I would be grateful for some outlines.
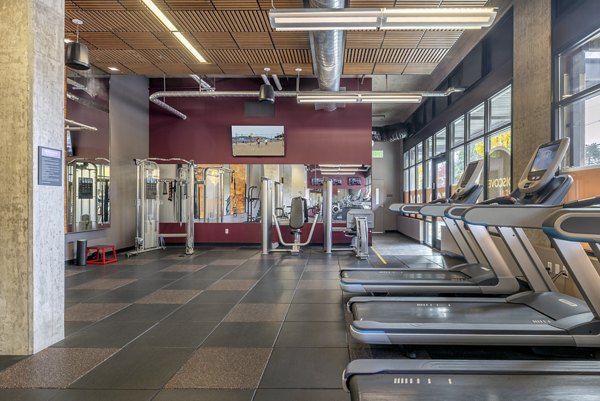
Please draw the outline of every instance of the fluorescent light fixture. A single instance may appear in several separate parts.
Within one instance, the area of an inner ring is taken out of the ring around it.
[[[109,66],[108,69],[111,71],[116,72],[120,71],[118,68]]]
[[[325,171],[321,171],[321,174],[324,175],[354,175],[357,173],[353,172],[347,172]]]
[[[495,8],[484,7],[464,8],[439,8],[418,8],[366,9],[354,8],[332,9],[321,8],[313,9],[273,9],[269,11],[269,18],[272,28],[278,31],[307,31],[330,30],[379,30],[450,29],[478,29],[491,26],[495,19],[497,13]]]
[[[342,165],[336,164],[319,164],[319,167],[324,168],[337,168],[335,169],[344,168],[360,168],[364,166],[361,163],[360,165],[356,164],[346,164]]]
[[[337,104],[348,103],[420,103],[423,96],[419,94],[384,92],[316,92],[299,92],[296,98],[298,104],[304,104],[337,103]]]
[[[152,0],[141,0],[148,8],[179,41],[200,63],[206,63],[206,60],[193,46],[183,35],[161,10],[156,6]]]

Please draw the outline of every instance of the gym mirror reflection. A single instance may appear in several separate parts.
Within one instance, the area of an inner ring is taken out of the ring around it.
[[[260,195],[262,178],[266,177],[276,182],[277,192],[275,214],[284,220],[289,211],[292,198],[301,196],[307,199],[308,215],[310,219],[319,212],[322,206],[323,181],[329,177],[333,183],[333,220],[345,221],[349,209],[371,209],[371,170],[369,165],[357,164],[353,165],[321,164],[310,165],[296,164],[230,164],[208,165],[198,164],[196,169],[195,222],[217,223],[215,222],[236,223],[261,222]]]
[[[109,147],[110,143],[108,98],[109,84],[108,78],[95,75],[93,70],[84,76],[70,71],[67,80],[67,97],[65,127],[66,153],[66,180],[67,188],[66,223],[68,232],[77,232],[104,229],[110,227],[110,162]]]

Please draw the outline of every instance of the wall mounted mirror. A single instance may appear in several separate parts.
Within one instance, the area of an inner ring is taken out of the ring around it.
[[[67,77],[67,98],[65,123],[67,204],[65,208],[67,232],[76,232],[102,229],[110,227],[110,135],[109,110],[109,78],[95,76],[92,72],[87,72],[83,75],[70,71]]]

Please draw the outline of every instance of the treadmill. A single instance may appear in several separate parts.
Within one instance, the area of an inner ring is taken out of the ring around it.
[[[465,399],[486,400],[561,401],[576,399],[581,401],[596,400],[600,391],[600,361],[551,361],[529,360],[506,361],[490,360],[403,360],[355,360],[348,365],[343,374],[344,386],[350,392],[352,401],[370,401],[393,400],[414,401],[461,400]],[[596,258],[600,258],[600,208],[584,207],[590,205],[600,205],[600,196],[594,199],[571,203],[569,207],[554,212],[543,223],[543,229],[550,238],[560,257],[571,272],[577,271],[582,273],[575,282],[594,312],[596,330],[589,323],[583,324],[571,321],[570,326],[575,336],[593,336],[592,332],[597,331],[600,301],[597,289],[598,276],[590,259],[580,242],[588,243]],[[590,345],[591,341],[585,341],[585,345]]]
[[[468,231],[460,217],[446,214],[452,204],[438,203],[431,203],[423,205],[399,205],[398,209],[404,213],[417,209],[423,216],[442,217],[449,231],[463,254],[467,262],[444,271],[429,269],[416,270],[410,269],[379,269],[345,270],[341,272],[341,286],[344,291],[356,294],[375,294],[379,293],[396,295],[421,294],[474,294],[509,295],[527,289],[527,284],[517,277],[496,246],[487,228],[468,225]],[[561,203],[570,188],[572,181],[568,176],[554,176],[568,148],[569,140],[565,138],[539,147],[538,152],[547,153],[554,157],[552,170],[548,170],[536,180],[521,179],[517,190],[513,191],[509,198],[497,198],[480,203],[510,202],[520,204],[557,205]],[[523,177],[527,177],[530,169],[526,169]],[[548,153],[547,149],[555,149],[554,153]]]
[[[458,283],[458,281],[470,277],[466,272],[470,265],[478,266],[482,257],[475,253],[475,245],[470,235],[461,226],[457,226],[453,221],[448,221],[447,225],[451,234],[468,263],[453,268],[448,271],[439,271],[432,269],[412,269],[393,267],[387,267],[379,269],[374,269],[370,267],[343,267],[340,271],[340,286],[345,292],[362,294],[383,292],[388,294],[392,291],[394,282],[398,280],[410,280],[411,284],[422,285],[432,285],[441,281]],[[449,198],[438,199],[428,204],[445,205],[444,209],[450,204],[472,204],[476,202],[484,188],[477,183],[483,169],[483,159],[468,164],[460,179],[455,193]],[[427,204],[391,204],[390,210],[400,212],[404,214],[418,214],[420,209]],[[386,288],[381,288],[382,284]]]
[[[485,230],[489,227],[496,227],[533,290],[503,298],[463,297],[446,298],[442,297],[354,297],[347,303],[354,318],[350,328],[351,335],[359,341],[372,344],[481,345],[547,346],[600,346],[600,322],[597,318],[600,310],[600,277],[593,268],[589,260],[576,264],[569,263],[570,258],[566,257],[564,261],[570,274],[588,303],[557,291],[544,266],[524,232],[523,228],[543,228],[547,234],[551,232],[542,224],[552,213],[561,210],[562,206],[543,206],[534,204],[496,205],[454,206],[447,214],[461,215],[463,220],[470,226]],[[526,190],[532,188],[548,174],[554,174],[558,164],[556,155],[560,153],[564,142],[555,142],[540,146],[528,166],[528,172],[518,187]],[[597,199],[566,204],[567,208],[599,203]],[[563,248],[569,250],[574,247],[554,240],[561,248],[556,249],[560,254]]]
[[[600,393],[600,363],[595,361],[536,361],[458,360],[355,360],[348,365],[343,376],[345,390],[350,392],[352,401],[439,401],[486,400],[557,401],[573,400],[584,401],[596,401]]]

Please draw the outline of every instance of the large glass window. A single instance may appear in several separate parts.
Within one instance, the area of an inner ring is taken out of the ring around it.
[[[490,99],[490,119],[489,130],[494,130],[504,126],[510,124],[512,120],[511,107],[511,101],[512,99],[511,86],[505,89]]]
[[[511,190],[511,130],[505,130],[493,135],[488,138],[488,144],[489,152],[487,160],[488,181],[487,185],[488,193],[488,198],[493,198],[510,194]]]
[[[565,99],[584,90],[600,84],[600,33],[597,33],[588,40],[578,46],[567,51],[560,56],[560,100]]]
[[[485,126],[485,103],[483,103],[468,113],[469,123],[469,127],[468,138],[473,139],[483,134]]]
[[[571,138],[571,152],[566,162],[566,166],[591,166],[600,165],[600,33],[596,33],[589,39],[559,56],[559,101],[558,115],[560,136]]]
[[[511,87],[509,86],[470,110],[433,135],[409,150],[409,164],[405,164],[405,182],[411,183],[404,189],[411,194],[404,199],[420,199],[423,195],[423,201],[430,201],[433,197],[432,191],[434,178],[436,186],[436,198],[445,197],[448,183],[453,191],[465,169],[466,164],[478,160],[485,160],[484,172],[479,181],[484,187],[484,196],[488,199],[509,194],[511,190],[511,130],[512,114]],[[587,147],[580,157],[600,163],[600,117],[595,122],[590,119],[598,107],[596,115],[600,115],[600,90],[598,97],[587,99],[587,103],[577,109],[576,105],[563,111],[563,121],[572,120],[577,112],[583,112],[590,120],[584,120],[590,134],[586,134]],[[594,135],[595,124],[598,126],[598,135]],[[568,129],[575,130],[577,126],[569,126]],[[445,166],[449,166],[447,175]]]
[[[435,134],[434,139],[434,144],[435,150],[434,155],[436,156],[441,154],[445,152],[446,150],[446,131],[445,129]]]
[[[463,143],[465,139],[465,119],[462,115],[459,119],[455,120],[452,124],[452,147],[459,145]]]

